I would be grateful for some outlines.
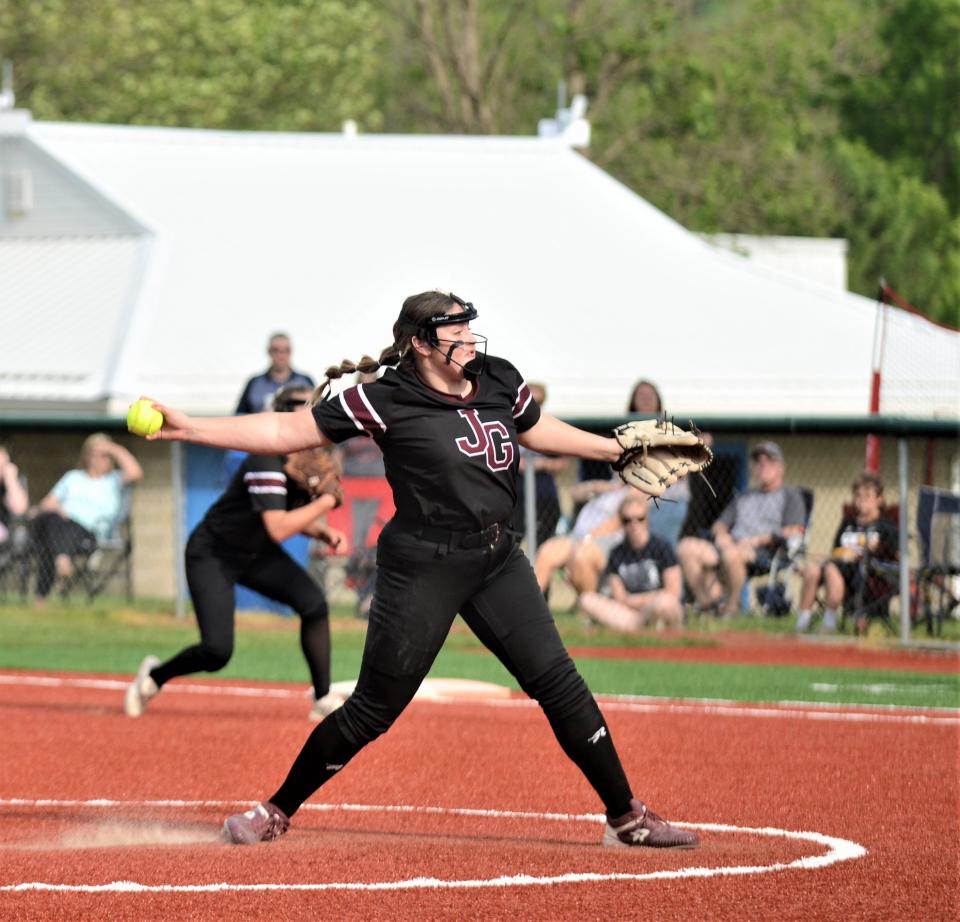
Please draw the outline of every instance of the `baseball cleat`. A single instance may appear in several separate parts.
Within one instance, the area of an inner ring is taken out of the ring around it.
[[[148,655],[143,660],[135,677],[126,690],[124,704],[124,709],[127,716],[132,717],[139,717],[145,709],[147,704],[159,691],[159,687],[150,675],[151,670],[160,665],[160,661],[156,656]]]
[[[271,841],[286,833],[291,821],[280,809],[270,802],[264,802],[243,813],[233,815],[227,818],[222,829],[222,836],[227,843],[238,845],[252,845],[262,841]]]
[[[309,719],[313,721],[320,722],[344,704],[346,698],[342,695],[332,692],[328,692],[327,694],[315,700],[313,705],[309,714]]]
[[[622,816],[615,818],[608,817],[602,841],[603,846],[624,847],[642,846],[660,848],[696,848],[699,844],[699,838],[695,833],[678,829],[648,809],[641,801],[634,799],[630,801],[631,810]]]

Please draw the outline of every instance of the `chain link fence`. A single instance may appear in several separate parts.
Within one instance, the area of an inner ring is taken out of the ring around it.
[[[958,616],[960,553],[960,443],[957,422],[878,417],[870,419],[698,419],[698,425],[709,435],[716,460],[703,477],[689,478],[650,508],[652,530],[679,552],[684,543],[711,536],[712,527],[729,503],[747,490],[756,474],[750,453],[761,443],[774,443],[784,462],[784,482],[805,497],[803,536],[791,535],[777,551],[775,572],[748,576],[745,590],[733,600],[744,612],[793,619],[801,606],[805,570],[832,558],[838,565],[861,564],[866,556],[874,570],[855,580],[849,566],[839,568],[861,594],[846,594],[837,627],[848,632],[865,627],[846,612],[866,612],[869,624],[901,638],[937,631]],[[76,594],[163,595],[176,585],[171,576],[182,555],[183,535],[176,537],[177,511],[185,502],[183,485],[175,486],[182,462],[174,462],[168,445],[135,444],[148,476],[135,490],[129,522],[103,546],[75,555],[73,574],[55,573],[51,596],[66,587]],[[574,459],[536,457],[523,453],[523,491],[511,524],[533,559],[552,539],[578,537],[578,515],[593,502],[608,519],[617,512],[617,496],[602,497],[621,485],[606,464],[593,465]],[[873,432],[880,438],[879,477],[883,485],[884,534],[896,536],[892,554],[856,555],[857,547],[838,534],[842,523],[855,514],[852,483],[864,472],[867,436]],[[35,503],[70,463],[85,433],[23,428],[16,434],[14,457],[31,476],[31,501]],[[39,560],[38,544],[27,523],[13,524],[0,546],[0,596],[12,601],[33,597],[41,570],[52,562]],[[553,567],[546,585],[554,611],[573,611],[579,600],[563,563]],[[817,584],[810,629],[821,629],[827,586]],[[570,422],[603,435],[624,419],[579,419]],[[689,623],[699,610],[685,571],[685,617]],[[910,598],[910,619],[901,620],[902,598]],[[608,554],[613,540],[605,538],[602,549]]]
[[[723,555],[716,550],[716,523],[729,508],[742,509],[741,498],[767,476],[764,458],[782,462],[782,483],[794,496],[792,516],[772,528],[766,518],[733,526],[733,536],[742,541],[757,533],[757,560],[749,566],[743,590],[738,590],[722,559],[711,569],[718,585],[713,591],[732,609],[780,618],[810,609],[810,629],[821,629],[824,609],[830,609],[828,560],[843,579],[844,598],[836,614],[836,629],[864,632],[877,622],[887,632],[905,637],[920,622],[931,633],[939,633],[945,620],[960,616],[960,444],[957,423],[883,418],[869,419],[716,420],[697,420],[712,445],[715,460],[704,477],[692,477],[649,508],[649,530],[671,545],[681,565],[688,620],[698,612],[718,613],[722,606],[704,604],[695,550],[712,562]],[[607,465],[568,459],[551,459],[548,471],[541,457],[524,455],[524,506],[516,515],[531,559],[542,561],[555,550],[556,536],[575,545],[584,539],[580,514],[588,515],[604,491],[622,486]],[[877,511],[858,509],[854,483],[863,488],[867,436],[872,433],[880,439],[879,468],[868,485],[878,496]],[[575,607],[578,587],[568,565],[555,568],[547,587],[553,607],[566,611]],[[603,434],[624,420],[572,420],[579,427]],[[900,619],[902,596],[910,597],[911,618],[906,623]],[[731,580],[738,597],[729,600]],[[606,509],[607,516],[616,512],[616,503]],[[799,530],[788,526],[801,519]]]

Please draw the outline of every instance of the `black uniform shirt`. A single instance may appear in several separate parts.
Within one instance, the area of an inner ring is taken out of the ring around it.
[[[663,574],[666,569],[678,565],[678,560],[672,548],[667,542],[655,535],[650,535],[647,544],[641,549],[637,550],[626,541],[618,545],[611,551],[606,570],[606,574],[615,574],[620,577],[628,593],[642,593],[657,590],[663,587]]]
[[[865,525],[858,524],[854,516],[842,521],[835,536],[834,549],[841,549],[850,559],[862,557],[865,550],[873,540],[877,540],[877,546],[871,552],[875,558],[892,561],[896,559],[899,541],[898,529],[891,520],[881,516],[875,521]]]
[[[241,552],[259,553],[271,540],[260,515],[267,510],[289,510],[307,504],[311,497],[283,472],[285,457],[276,455],[264,456],[249,455],[241,464],[223,493],[207,512],[199,527],[204,526],[222,542]]]
[[[372,436],[383,451],[386,477],[392,489],[398,520],[411,526],[428,526],[471,532],[508,519],[516,502],[519,450],[517,435],[533,427],[540,418],[540,409],[516,368],[505,360],[487,356],[485,370],[466,399],[443,394],[427,386],[411,368],[388,369],[378,381],[352,387],[312,408],[318,427],[335,443],[360,435]]]

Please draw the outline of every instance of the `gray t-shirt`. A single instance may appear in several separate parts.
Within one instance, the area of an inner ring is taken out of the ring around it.
[[[718,520],[728,527],[734,540],[739,540],[778,531],[784,527],[805,524],[805,507],[802,493],[795,487],[783,486],[777,490],[765,493],[757,489],[749,489],[733,499],[723,511]]]

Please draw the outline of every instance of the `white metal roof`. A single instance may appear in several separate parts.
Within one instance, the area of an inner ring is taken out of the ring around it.
[[[528,379],[547,382],[550,410],[563,416],[622,414],[631,385],[639,376],[654,379],[677,414],[861,414],[867,410],[875,312],[871,300],[798,279],[712,248],[560,142],[531,138],[357,136],[258,133],[34,123],[26,128],[33,141],[129,214],[152,234],[152,249],[131,322],[106,389],[115,411],[141,392],[194,412],[230,412],[246,377],[264,369],[267,334],[284,329],[293,337],[295,367],[321,378],[326,365],[384,348],[404,296],[429,288],[447,288],[474,302],[481,314],[473,327],[490,337],[489,351],[512,360]],[[960,336],[898,311],[888,330],[909,381],[889,381],[883,409],[891,413],[957,416],[960,405]],[[102,368],[103,354],[89,353],[90,364]]]
[[[0,397],[7,400],[98,401],[107,392],[118,351],[122,348],[131,293],[135,291],[142,241],[136,236],[2,240],[0,244],[0,301],[3,305],[3,333],[0,337]]]

